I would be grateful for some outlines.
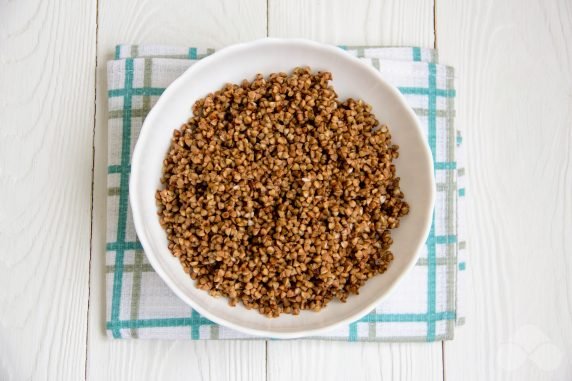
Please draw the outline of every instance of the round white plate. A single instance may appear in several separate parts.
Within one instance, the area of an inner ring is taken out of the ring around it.
[[[133,154],[130,184],[130,199],[136,231],[151,265],[175,294],[205,317],[219,324],[250,334],[278,338],[293,338],[319,334],[362,317],[374,309],[395,287],[414,264],[430,228],[435,192],[432,157],[417,118],[397,89],[387,83],[376,70],[338,48],[304,40],[263,39],[225,48],[193,65],[167,88],[145,120]],[[168,251],[166,235],[160,225],[155,200],[155,192],[159,188],[163,160],[169,147],[173,130],[179,128],[192,114],[191,108],[195,101],[219,89],[226,83],[239,83],[245,78],[252,79],[256,73],[288,72],[297,66],[309,66],[314,70],[327,70],[333,73],[333,85],[341,100],[350,97],[362,99],[373,106],[373,111],[380,122],[389,126],[394,143],[400,146],[400,157],[395,162],[402,189],[410,206],[410,213],[401,220],[401,227],[392,231],[394,260],[386,273],[371,278],[357,295],[350,296],[345,304],[334,300],[319,312],[303,311],[297,316],[284,314],[277,318],[268,318],[241,305],[230,307],[225,298],[214,298],[194,287],[194,282],[183,270],[178,260]]]

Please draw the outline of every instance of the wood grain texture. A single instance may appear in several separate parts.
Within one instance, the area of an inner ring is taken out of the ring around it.
[[[420,343],[416,344],[404,343],[381,344],[375,343],[353,343],[318,341],[289,341],[287,342],[268,342],[268,381],[315,380],[425,380],[442,380],[443,374],[442,361],[442,348],[441,343]]]
[[[80,379],[84,378],[87,322],[92,161],[91,157],[94,110],[96,6],[93,1],[28,0],[15,2],[0,1],[0,197],[0,334],[0,380],[53,379]]]
[[[94,0],[32,0],[12,1],[0,0],[0,199],[0,339],[0,380],[45,379],[137,380],[142,379],[323,379],[442,379],[441,344],[370,344],[297,341],[269,342],[267,355],[264,342],[111,341],[104,336],[104,281],[106,164],[107,150],[105,64],[117,42],[217,46],[266,36],[285,37],[304,37],[335,44],[433,45],[433,3],[424,1],[270,0],[266,22],[266,1],[99,0],[99,15]],[[437,0],[437,38],[442,62],[456,66],[458,92],[457,117],[468,148],[469,246],[470,251],[467,323],[445,347],[445,379],[572,380],[572,214],[572,4],[567,0],[542,1],[468,2]],[[98,29],[93,232],[88,340],[86,345],[91,184],[97,17]]]
[[[261,341],[208,341],[196,342],[184,341],[132,340],[120,341],[107,339],[104,332],[105,312],[105,287],[104,270],[106,210],[107,130],[107,106],[105,62],[112,58],[115,43],[156,43],[185,46],[220,47],[237,42],[264,37],[266,33],[266,0],[222,0],[218,1],[182,0],[129,0],[123,1],[99,0],[96,128],[95,135],[95,166],[93,228],[87,380],[135,380],[154,379],[177,380],[263,380],[265,376],[265,343]]]
[[[269,0],[269,33],[270,37],[308,38],[327,43],[353,45],[398,45],[433,46],[433,3],[426,1],[410,1],[406,2],[382,0],[369,1],[327,0]],[[268,380],[314,380],[318,379],[345,380],[349,379],[370,380],[388,379],[393,380],[442,380],[442,343],[424,344],[399,343],[391,344],[300,341],[275,342],[271,340],[268,344]]]
[[[433,47],[434,38],[433,19],[433,1],[421,0],[400,1],[395,0],[269,0],[269,37],[298,38],[307,38],[331,44],[362,45],[409,45],[427,47]]]
[[[451,0],[437,0],[437,35],[441,61],[456,66],[457,80],[457,123],[464,131],[468,159],[469,243],[470,258],[467,267],[471,281],[467,296],[467,325],[458,330],[456,339],[445,344],[445,367],[447,380],[484,380],[572,380],[572,160],[572,4],[569,0],[549,1],[499,1],[462,2]]]

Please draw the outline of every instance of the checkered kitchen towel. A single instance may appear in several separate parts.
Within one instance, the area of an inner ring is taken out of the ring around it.
[[[433,341],[453,338],[454,326],[463,322],[458,286],[466,266],[462,203],[464,198],[464,172],[460,158],[461,137],[454,125],[454,68],[438,64],[436,50],[414,48],[341,47],[379,70],[388,81],[398,87],[421,121],[433,155],[438,192],[432,228],[418,263],[391,296],[368,315],[358,321],[324,335],[319,339],[353,341]],[[130,170],[130,158],[144,118],[166,87],[196,61],[213,52],[209,49],[143,45],[139,46],[121,45],[116,48],[115,60],[108,62],[109,131],[106,270],[107,276],[107,331],[114,338],[232,339],[249,337],[211,322],[194,311],[171,292],[149,264],[136,235],[128,203],[128,181]]]

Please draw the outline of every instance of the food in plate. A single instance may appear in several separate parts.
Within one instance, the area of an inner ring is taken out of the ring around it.
[[[167,234],[169,249],[199,288],[208,291],[210,295],[227,297],[231,306],[240,303],[269,317],[275,317],[283,313],[297,314],[304,309],[318,311],[334,298],[343,302],[352,294],[356,294],[369,278],[385,272],[393,259],[390,230],[399,226],[400,218],[408,213],[409,207],[400,188],[393,160],[398,157],[398,146],[392,143],[389,128],[379,123],[368,104],[356,99],[340,100],[330,83],[332,74],[298,66],[291,73],[258,74],[253,81],[244,80],[241,84],[228,84],[218,91],[198,100],[193,107],[193,115],[181,128],[174,131],[170,148],[164,161],[162,187],[156,194],[161,224]]]

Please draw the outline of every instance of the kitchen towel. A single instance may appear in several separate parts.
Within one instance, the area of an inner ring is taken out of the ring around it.
[[[417,264],[391,295],[372,312],[359,320],[313,339],[352,341],[435,341],[453,338],[455,326],[464,323],[461,292],[464,272],[467,266],[464,232],[464,171],[462,159],[462,138],[454,123],[455,114],[454,101],[456,95],[453,67],[438,64],[437,50],[414,47],[339,47],[379,70],[385,79],[399,89],[420,120],[434,158],[437,195],[432,227]],[[256,339],[251,336],[215,324],[194,311],[173,294],[151,267],[136,236],[128,199],[131,155],[144,119],[165,88],[195,62],[215,51],[211,49],[148,45],[117,45],[114,59],[107,64],[108,84],[108,173],[106,279],[107,303],[106,328],[111,338],[212,339]]]

